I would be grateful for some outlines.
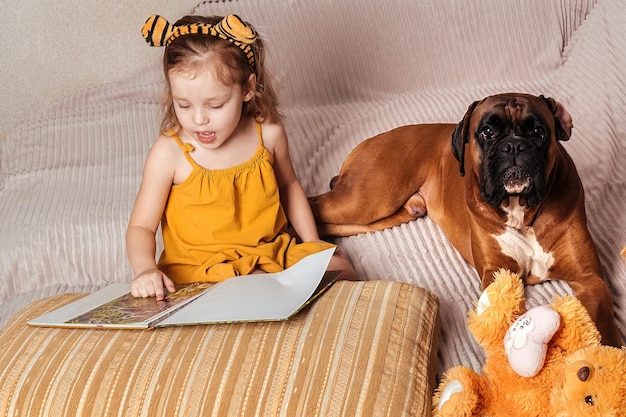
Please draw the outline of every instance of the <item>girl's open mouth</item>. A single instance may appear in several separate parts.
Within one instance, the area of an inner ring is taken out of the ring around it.
[[[198,141],[202,143],[210,143],[214,141],[216,137],[215,133],[213,132],[201,131],[203,132],[196,132],[196,136]]]

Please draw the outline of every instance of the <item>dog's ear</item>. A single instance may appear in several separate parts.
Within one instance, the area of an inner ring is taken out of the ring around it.
[[[478,103],[478,101],[474,101],[468,108],[462,120],[457,125],[452,134],[451,139],[452,153],[459,162],[460,168],[460,175],[465,176],[464,163],[465,144],[469,142],[469,124],[472,114]]]
[[[541,95],[540,97],[547,105],[554,117],[555,121],[555,136],[557,140],[564,141],[569,140],[573,126],[571,115],[563,105],[552,98]]]

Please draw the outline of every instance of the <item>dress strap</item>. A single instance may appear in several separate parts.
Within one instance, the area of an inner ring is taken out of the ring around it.
[[[261,146],[263,145],[262,128],[261,124],[257,122],[256,124],[256,128],[259,139],[259,145]]]
[[[173,130],[169,130],[168,132],[176,141],[179,146],[182,150],[186,158],[190,164],[194,167],[198,167],[198,165],[189,154],[189,152],[193,151],[194,149],[193,145],[187,143],[183,143],[181,139],[179,137]]]

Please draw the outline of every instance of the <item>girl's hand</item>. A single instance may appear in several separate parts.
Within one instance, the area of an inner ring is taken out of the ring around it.
[[[131,293],[134,297],[141,297],[143,298],[155,296],[157,301],[163,300],[165,296],[165,290],[171,292],[175,292],[175,286],[173,281],[167,277],[164,273],[157,269],[153,269],[143,272],[134,278],[130,285]]]

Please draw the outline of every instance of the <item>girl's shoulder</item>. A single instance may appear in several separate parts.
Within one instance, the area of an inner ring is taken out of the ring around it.
[[[145,165],[145,170],[151,175],[163,178],[171,184],[177,184],[183,181],[190,174],[192,167],[187,160],[181,147],[175,137],[161,134],[153,144],[148,154]]]
[[[182,149],[183,143],[176,137],[172,135],[161,133],[152,146],[152,149],[161,152],[170,152],[176,149]]]
[[[176,139],[172,136],[161,134],[155,141],[152,146],[148,154],[148,159],[159,161],[162,163],[171,163],[173,160],[172,155],[176,155],[180,149],[180,145],[178,144]]]
[[[287,135],[283,124],[279,122],[266,122],[261,122],[261,129],[263,142],[264,146],[270,150],[280,147],[284,146],[287,142]]]

